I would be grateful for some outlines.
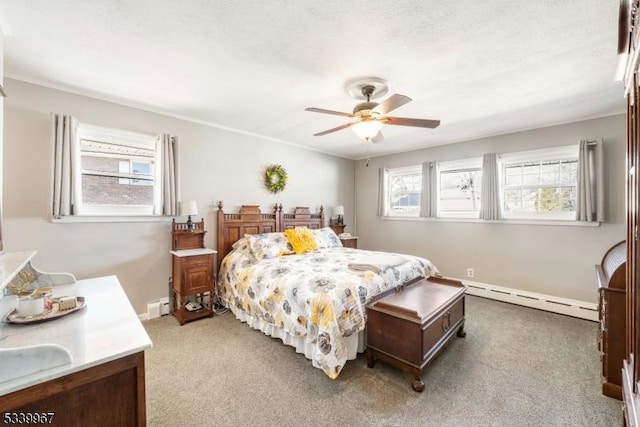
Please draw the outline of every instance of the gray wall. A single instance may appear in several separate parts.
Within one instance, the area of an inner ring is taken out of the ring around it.
[[[81,122],[131,131],[155,134],[164,132],[179,136],[181,148],[182,200],[196,200],[207,230],[206,246],[216,248],[215,202],[223,199],[226,212],[234,212],[243,204],[260,204],[264,212],[272,208],[274,203],[282,203],[288,213],[294,206],[310,206],[314,211],[323,203],[328,218],[334,205],[345,205],[346,222],[353,223],[354,201],[354,161],[249,136],[95,99],[14,80],[7,79],[4,142],[4,237],[5,251],[35,250],[34,266],[42,270],[71,272],[80,279],[108,275],[117,275],[136,311],[140,313],[146,312],[146,303],[167,295],[167,284],[170,274],[170,222],[104,223],[52,223],[49,216],[51,152],[49,115],[51,111],[75,115]],[[262,171],[273,162],[283,165],[289,174],[289,184],[284,192],[274,195],[265,190],[262,183]]]
[[[360,247],[416,254],[430,258],[445,275],[464,278],[468,267],[475,268],[476,281],[591,302],[596,302],[595,266],[607,248],[625,238],[624,209],[625,116],[621,115],[448,145],[372,159],[368,168],[363,160],[356,162],[356,192],[354,197],[354,162],[348,160],[111,103],[18,81],[7,79],[5,85],[7,94],[4,118],[4,251],[37,250],[34,266],[46,271],[67,271],[84,278],[116,274],[138,313],[146,311],[146,303],[165,295],[170,274],[170,223],[51,223],[48,216],[51,166],[51,148],[49,133],[49,115],[51,111],[73,114],[82,122],[144,133],[166,132],[179,136],[181,141],[182,199],[197,201],[208,231],[206,241],[208,247],[215,248],[215,201],[224,199],[226,211],[234,211],[242,204],[260,204],[265,211],[278,202],[287,207],[324,205],[330,215],[332,206],[344,204],[347,231],[357,231]],[[377,168],[412,165],[428,160],[450,160],[481,155],[490,151],[502,153],[571,144],[581,139],[604,138],[607,185],[607,222],[597,227],[546,226],[448,222],[389,221],[376,218]],[[262,188],[261,171],[271,163],[281,163],[291,175],[288,188],[282,194],[272,195]],[[357,215],[354,222],[354,198],[357,202]]]
[[[359,248],[404,252],[427,257],[432,260],[444,275],[465,279],[467,267],[475,268],[474,281],[589,302],[596,302],[597,292],[594,265],[600,262],[605,251],[615,243],[625,239],[625,153],[626,123],[624,114],[609,117],[458,143],[371,159],[368,168],[365,161],[358,161],[356,167],[356,199]],[[419,164],[425,161],[444,161],[479,156],[487,152],[506,153],[573,144],[584,138],[592,139],[603,138],[605,142],[606,209],[607,221],[599,227],[528,225],[423,221],[405,221],[383,220],[376,216],[378,171],[379,167],[397,167]]]

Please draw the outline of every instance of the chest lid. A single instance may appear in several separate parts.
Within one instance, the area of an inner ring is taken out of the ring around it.
[[[390,294],[376,301],[368,306],[369,309],[384,312],[398,317],[402,317],[415,322],[420,323],[428,319],[457,300],[465,291],[465,287],[458,287],[429,282],[423,280],[403,288],[398,292]]]

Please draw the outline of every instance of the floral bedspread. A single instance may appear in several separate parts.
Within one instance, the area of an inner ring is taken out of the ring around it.
[[[304,338],[313,345],[313,360],[332,380],[338,376],[347,359],[344,338],[363,330],[365,326],[365,305],[376,295],[399,284],[420,276],[426,277],[439,274],[433,264],[428,260],[420,257],[339,247],[324,248],[302,255],[288,255],[256,260],[247,244],[240,244],[226,256],[222,263],[219,276],[220,294],[226,305],[282,329],[292,336]]]

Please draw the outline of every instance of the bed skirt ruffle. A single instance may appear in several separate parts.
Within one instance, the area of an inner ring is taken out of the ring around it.
[[[285,344],[294,348],[296,352],[304,355],[307,359],[311,360],[315,368],[322,369],[319,363],[314,359],[313,355],[317,352],[315,344],[309,342],[303,337],[296,337],[289,334],[282,329],[249,315],[245,312],[230,304],[228,306],[237,319],[245,323],[252,328],[258,330],[271,337],[280,339]],[[356,359],[359,353],[363,353],[366,348],[366,337],[365,330],[347,337],[343,337],[347,353],[347,360],[352,360]]]

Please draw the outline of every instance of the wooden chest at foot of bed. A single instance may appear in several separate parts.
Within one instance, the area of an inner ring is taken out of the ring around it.
[[[464,337],[465,289],[461,282],[447,279],[431,278],[416,282],[401,289],[397,292],[388,293],[367,306],[367,365],[372,369],[376,361],[380,360],[403,370],[413,376],[412,386],[414,390],[420,392],[424,390],[424,383],[421,378],[426,367],[453,336]]]

